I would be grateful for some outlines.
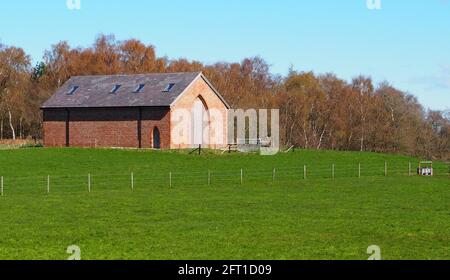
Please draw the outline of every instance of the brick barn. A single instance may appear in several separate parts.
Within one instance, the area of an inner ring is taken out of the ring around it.
[[[200,144],[204,146],[218,148],[226,146],[227,142],[227,114],[230,107],[223,98],[202,73],[172,73],[164,74],[121,75],[103,76],[79,76],[70,78],[51,98],[42,105],[43,121],[44,147],[112,147],[135,148],[173,149],[195,147]],[[190,112],[190,118],[181,120],[179,112]]]

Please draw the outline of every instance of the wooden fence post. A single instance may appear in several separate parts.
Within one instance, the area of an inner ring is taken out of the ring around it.
[[[89,172],[88,177],[88,191],[90,194],[91,190],[91,175]]]
[[[274,183],[276,179],[276,170],[274,167],[273,170],[272,177]]]

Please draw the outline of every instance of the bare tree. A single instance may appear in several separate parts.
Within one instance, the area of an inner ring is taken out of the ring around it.
[[[246,58],[239,62],[223,62],[207,65],[200,62],[181,59],[172,60],[166,57],[158,57],[153,46],[144,44],[138,40],[117,41],[113,35],[100,35],[89,48],[73,48],[66,42],[60,42],[46,51],[42,62],[34,68],[30,68],[30,59],[21,48],[0,46],[0,138],[26,137],[31,134],[41,135],[42,116],[39,107],[59,87],[72,76],[77,75],[166,72],[203,71],[231,105],[235,108],[280,108],[281,138],[284,144],[316,149],[334,149],[368,151],[391,152],[448,159],[450,152],[450,112],[426,112],[414,97],[386,83],[379,84],[376,90],[370,77],[358,76],[349,83],[331,74],[317,75],[311,72],[297,72],[292,69],[287,77],[276,76],[270,73],[270,65],[260,57]]]

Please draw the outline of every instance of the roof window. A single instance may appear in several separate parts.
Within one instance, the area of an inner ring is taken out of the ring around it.
[[[121,87],[121,85],[120,84],[116,84],[112,89],[110,92],[112,94],[114,94],[118,92],[118,91]]]
[[[164,92],[171,92],[171,91],[175,85],[175,83],[169,83],[163,91]]]
[[[72,86],[71,89],[66,93],[69,95],[73,95],[79,88],[79,86]]]
[[[144,89],[145,85],[146,84],[139,84],[133,92],[134,93],[139,93]]]

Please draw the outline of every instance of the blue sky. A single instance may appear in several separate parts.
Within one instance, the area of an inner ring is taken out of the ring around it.
[[[359,74],[371,75],[376,82],[387,80],[397,87],[414,94],[425,107],[436,109],[450,109],[450,0],[381,0],[381,10],[369,10],[365,0],[271,0],[164,0],[81,0],[81,10],[68,10],[65,0],[2,0],[0,7],[0,43],[21,46],[30,54],[35,62],[40,60],[45,49],[62,40],[66,40],[73,46],[89,47],[99,33],[114,34],[119,41],[135,37],[146,43],[155,45],[159,56],[166,55],[171,58],[183,57],[209,63],[220,61],[240,61],[243,57],[261,56],[271,64],[273,73],[286,74],[291,64],[298,70],[313,71],[319,73],[332,72],[340,77],[348,80]]]

